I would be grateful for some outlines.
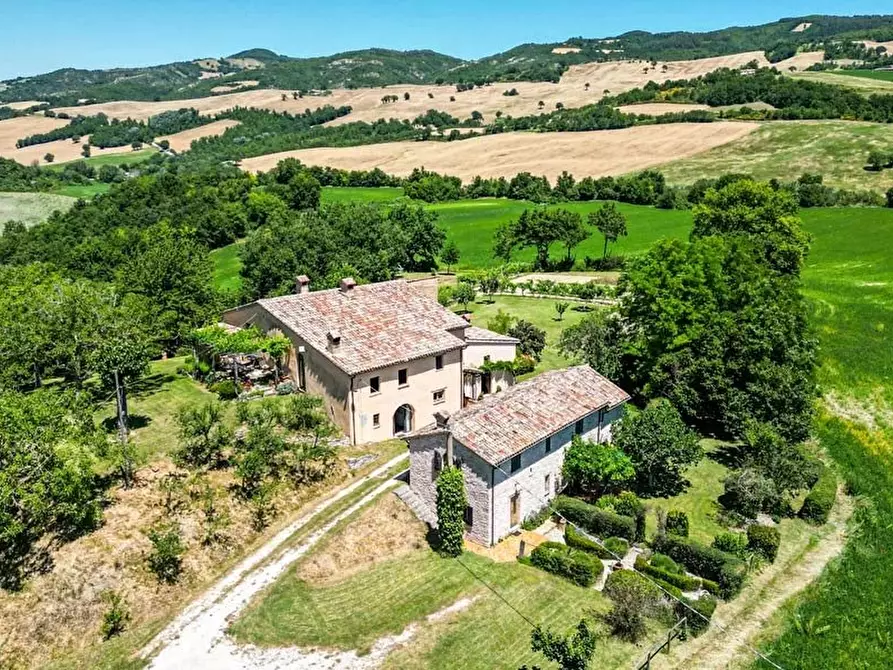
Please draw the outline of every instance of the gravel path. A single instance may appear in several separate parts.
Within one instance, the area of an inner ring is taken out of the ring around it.
[[[149,667],[155,669],[219,670],[292,668],[298,670],[311,669],[373,667],[394,645],[400,643],[400,636],[380,640],[369,655],[359,658],[355,653],[317,652],[296,649],[261,649],[251,646],[237,646],[226,634],[227,627],[259,592],[274,583],[291,565],[305,554],[338,523],[399,482],[389,479],[337,515],[298,544],[276,555],[289,538],[314,518],[370,480],[380,477],[407,457],[400,455],[346,487],[282,530],[266,544],[244,560],[214,586],[185,610],[139,653],[142,658],[151,660]],[[404,631],[403,635],[412,635],[411,631]]]

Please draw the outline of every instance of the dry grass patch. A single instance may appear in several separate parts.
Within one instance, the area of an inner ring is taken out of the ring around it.
[[[700,104],[676,103],[642,103],[640,104],[628,105],[619,107],[618,110],[626,114],[647,115],[652,115],[657,116],[670,113],[676,113],[692,111],[709,111],[714,108]]]
[[[257,80],[246,80],[245,81],[241,81],[228,85],[223,85],[217,86],[211,89],[211,92],[215,94],[228,93],[243,89],[256,87],[259,83]]]
[[[377,500],[372,506],[360,513],[356,520],[325,540],[325,544],[298,566],[297,575],[299,579],[316,584],[337,582],[359,572],[367,570],[381,562],[398,558],[426,547],[426,527],[394,493],[388,493]]]
[[[12,153],[17,152],[16,145],[17,140],[31,135],[45,133],[70,124],[68,120],[46,117],[42,115],[29,115],[0,121],[0,156],[10,158]]]
[[[285,158],[294,157],[309,165],[323,165],[352,170],[367,170],[378,167],[390,174],[405,176],[418,166],[469,180],[478,175],[485,177],[511,177],[522,171],[546,176],[553,180],[565,169],[577,177],[611,175],[640,170],[683,157],[689,157],[744,137],[759,127],[755,124],[734,122],[717,122],[709,124],[680,124],[631,127],[627,129],[570,133],[508,133],[482,136],[452,143],[430,142],[403,142],[339,148],[318,148],[283,152],[244,160],[241,164],[244,169],[254,172],[269,170]]]
[[[166,139],[170,144],[170,148],[177,152],[182,152],[189,149],[193,141],[205,137],[221,135],[226,129],[240,124],[238,120],[224,119],[178,133],[156,138],[156,144]]]
[[[0,102],[0,107],[8,107],[14,110],[24,110],[34,106],[38,106],[46,103],[42,101],[34,100],[26,100],[28,101],[23,101],[4,103]]]

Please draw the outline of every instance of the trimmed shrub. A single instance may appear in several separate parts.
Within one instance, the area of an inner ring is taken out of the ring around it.
[[[593,534],[602,537],[616,536],[631,540],[635,538],[636,532],[636,524],[634,519],[601,509],[577,499],[559,495],[554,501],[553,508],[563,517]]]
[[[547,505],[536,512],[532,513],[525,518],[521,525],[523,530],[534,530],[546,522],[552,514],[551,506]]]
[[[607,549],[588,537],[579,532],[572,524],[567,524],[564,535],[566,544],[570,547],[585,551],[595,555],[600,559],[613,560],[614,558]]]
[[[702,579],[702,588],[707,591],[711,594],[717,597],[721,597],[721,590],[718,584],[714,581],[707,579]]]
[[[817,525],[821,525],[827,522],[828,516],[836,500],[837,484],[836,478],[831,470],[826,467],[822,470],[817,481],[810,492],[806,497],[798,515],[810,523]]]
[[[439,551],[445,555],[455,557],[460,555],[463,551],[465,527],[464,516],[467,500],[463,473],[459,468],[447,466],[439,475],[436,482],[436,505],[438,521],[438,533],[440,540]]]
[[[687,620],[686,623],[689,634],[693,637],[696,637],[702,633],[708,628],[717,604],[716,598],[708,596],[702,597],[696,600],[689,599],[682,596],[682,603],[676,601],[675,608],[675,613],[678,620],[685,616]],[[691,612],[692,608],[696,612]]]
[[[650,565],[670,573],[677,574],[683,574],[685,570],[669,557],[660,553],[654,553],[650,559]]]
[[[640,556],[636,561],[635,566],[637,570],[649,576],[683,591],[694,591],[700,588],[702,580],[699,578],[677,573],[667,571],[649,564]]]
[[[586,552],[575,549],[556,542],[545,542],[534,549],[530,556],[530,560],[533,565],[548,572],[564,577],[576,584],[583,587],[590,587],[605,568],[600,561]]]
[[[666,554],[695,574],[717,582],[720,593],[723,598],[734,597],[742,588],[746,572],[746,565],[738,558],[714,548],[705,546],[692,540],[673,535],[665,535],[654,538],[653,545],[656,550]]]
[[[211,385],[208,390],[217,394],[220,400],[231,400],[236,398],[239,396],[240,390],[237,384],[231,380],[224,380]]]
[[[747,528],[747,548],[752,551],[759,554],[772,564],[776,558],[780,542],[780,534],[777,528],[768,526],[753,524]]]
[[[747,536],[741,533],[731,532],[722,532],[715,536],[712,543],[712,547],[721,551],[740,557],[742,557],[747,548],[748,542]]]
[[[688,537],[689,531],[689,522],[686,512],[679,510],[671,510],[667,513],[666,520],[666,532],[683,537]]]
[[[613,558],[615,556],[623,558],[629,550],[629,543],[625,539],[617,537],[609,537],[604,542],[605,547],[612,555]]]

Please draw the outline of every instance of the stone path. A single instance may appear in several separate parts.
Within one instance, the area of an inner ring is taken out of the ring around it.
[[[421,521],[425,523],[431,528],[437,528],[437,519],[436,514],[429,509],[416,492],[411,489],[406,483],[395,490],[395,494],[400,498]]]

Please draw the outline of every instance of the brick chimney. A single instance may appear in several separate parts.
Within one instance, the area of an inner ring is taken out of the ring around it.
[[[331,352],[337,350],[341,343],[341,336],[340,331],[334,329],[327,332],[327,349]]]
[[[447,411],[438,411],[434,415],[437,428],[442,429],[447,431],[445,464],[451,468],[455,463],[454,455],[453,438],[452,432],[449,425],[450,419],[450,413]]]
[[[356,285],[355,280],[351,277],[347,277],[340,280],[340,291],[343,293],[350,293]]]
[[[306,275],[299,275],[296,279],[296,293],[301,294],[308,293],[310,289],[310,278]]]

